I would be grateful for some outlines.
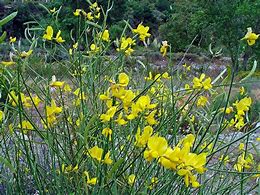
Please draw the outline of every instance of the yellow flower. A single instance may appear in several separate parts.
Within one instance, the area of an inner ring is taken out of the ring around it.
[[[205,88],[203,89],[207,90],[212,88],[211,82],[211,78],[210,77],[206,79],[205,78],[206,75],[204,73],[202,74],[201,74],[200,78],[195,77],[193,80],[193,88],[195,89],[199,88],[197,89]]]
[[[104,136],[109,137],[109,141],[111,141],[112,134],[112,130],[109,128],[104,128],[102,131],[102,133]]]
[[[21,129],[23,132],[24,133],[26,134],[29,130],[33,130],[34,129],[32,125],[29,121],[25,120],[23,121],[22,122],[22,123],[18,125],[18,128],[22,128]]]
[[[85,93],[80,91],[82,90],[79,88],[78,88],[72,93],[75,95],[80,99],[85,100],[86,98]]]
[[[73,53],[73,51],[70,47],[69,49],[69,55],[72,55]]]
[[[107,114],[101,114],[100,118],[102,122],[107,122],[111,120],[111,117],[112,119],[115,113],[116,113],[117,107],[118,106],[111,106],[113,107],[109,108],[107,112],[105,113]]]
[[[92,185],[96,185],[97,181],[97,179],[98,178],[94,177],[90,179],[87,179],[87,184]]]
[[[202,83],[204,89],[207,90],[212,88],[211,82],[211,78],[206,78],[208,79],[205,79]]]
[[[160,180],[156,177],[152,177],[151,180],[151,182],[148,188],[151,190],[156,186],[159,181]]]
[[[91,44],[90,47],[91,52],[93,53],[97,53],[100,49],[99,47],[94,44]]]
[[[93,16],[97,19],[99,19],[101,14],[99,13]]]
[[[185,84],[184,88],[186,89],[184,90],[190,91],[190,85],[189,84]]]
[[[77,41],[74,45],[73,43],[73,49],[77,49],[78,47],[78,43]]]
[[[6,67],[7,67],[17,64],[13,61],[1,61],[1,64],[5,66]]]
[[[129,185],[133,185],[135,182],[136,176],[134,174],[130,174],[132,175],[129,175],[128,179],[128,183]]]
[[[153,79],[152,71],[151,73],[150,71],[148,77],[144,77],[144,79],[148,81],[152,81]]]
[[[99,146],[96,146],[92,147],[92,148],[88,150],[88,154],[93,158],[99,161],[100,163],[101,161],[102,156],[103,152],[103,149],[98,147]]]
[[[3,121],[4,117],[4,113],[1,109],[0,111],[0,123]]]
[[[151,112],[146,118],[147,121],[149,125],[154,125],[158,123],[155,119],[154,117],[157,111],[158,110],[155,110]]]
[[[16,37],[11,37],[13,36],[9,37],[9,43],[13,43],[16,42]]]
[[[20,55],[23,59],[24,58],[28,57],[32,54],[33,50],[29,50],[26,52],[27,51],[23,51]]]
[[[149,32],[148,34],[149,28],[147,25],[146,27],[141,24],[140,23],[136,29],[133,29],[133,32],[139,34],[139,38],[141,41],[145,41],[146,36],[147,37],[150,37],[151,35]]]
[[[141,110],[139,111],[144,111],[146,109],[152,109],[156,107],[158,105],[156,104],[151,104],[151,101],[149,96],[147,95],[145,96],[143,96],[139,97],[139,98],[136,102],[136,106]]]
[[[71,88],[69,84],[65,84],[64,89],[65,92],[71,92],[72,89]]]
[[[168,147],[168,144],[166,139],[162,137],[157,136],[153,136],[148,139],[148,148],[144,153],[144,158],[148,161],[150,161],[154,158],[158,158],[162,156],[163,156],[166,151]]]
[[[191,182],[192,187],[194,188],[198,188],[200,185],[198,181],[197,180],[196,176],[191,173],[188,171],[187,172],[184,176],[184,181],[187,188]]]
[[[244,143],[240,143],[239,146],[239,150],[242,151],[243,151],[245,147]]]
[[[237,162],[234,166],[234,169],[238,171],[238,172],[242,172],[244,167],[246,169],[248,169],[252,167],[250,166],[254,163],[253,156],[252,154],[248,154],[248,156],[249,157],[245,158],[245,152],[243,152],[238,158]]]
[[[200,96],[198,99],[197,104],[198,108],[199,106],[204,107],[207,103],[208,99],[204,96]]]
[[[51,13],[54,13],[56,10],[55,6],[54,8],[49,10]]]
[[[109,31],[107,30],[107,29],[103,31],[105,32],[103,32],[101,37],[103,41],[109,42],[110,41],[109,36],[110,38]]]
[[[62,43],[66,41],[61,37],[61,33],[60,29],[56,35],[55,39],[58,43]]]
[[[182,65],[184,66],[183,67],[188,71],[190,71],[191,70],[190,65],[189,67],[186,63]]]
[[[94,20],[94,17],[93,17],[91,12],[90,12],[88,13],[87,14],[87,19],[91,21],[92,20]]]
[[[129,47],[129,48],[125,50],[125,54],[126,56],[130,56],[134,51],[133,49]]]
[[[127,122],[123,117],[123,112],[120,112],[119,116],[118,117],[115,121],[116,122],[120,125],[124,125],[128,123]]]
[[[80,9],[76,9],[74,13],[73,11],[74,16],[79,16],[81,11],[83,10]]]
[[[219,161],[223,161],[224,165],[225,165],[229,162],[230,162],[228,154],[227,157],[226,155],[224,159],[224,155],[222,155],[219,157]]]
[[[243,127],[245,125],[243,117],[239,117],[239,118],[236,124],[235,125],[236,128],[239,129]]]
[[[103,162],[104,163],[108,165],[110,165],[114,162],[113,161],[110,157],[110,151],[108,151],[105,156]]]
[[[42,122],[44,125],[46,129],[47,125],[51,126],[55,124],[57,121],[56,114],[58,114],[62,112],[62,107],[60,107],[56,106],[56,104],[54,100],[52,98],[51,102],[51,106],[46,106],[46,122],[45,124],[43,120]]]
[[[129,56],[134,51],[131,47],[136,44],[135,43],[135,42],[132,38],[128,38],[122,37],[121,41],[120,42],[120,47],[116,49],[118,50],[116,51],[124,51],[125,55]]]
[[[38,107],[38,106],[41,101],[41,100],[38,96],[34,96],[33,98],[32,96],[32,100],[35,106]]]
[[[133,100],[135,97],[135,93],[131,90],[125,90],[125,94],[124,95],[121,99],[123,103],[123,106],[126,111],[128,111],[128,109],[131,105]]]
[[[44,39],[48,40],[52,40],[53,36],[53,30],[52,26],[47,26],[46,31],[46,32],[43,36]]]
[[[85,174],[83,175],[87,177],[87,184],[92,185],[96,185],[97,181],[97,177],[92,178],[90,179],[89,173],[86,171],[85,170],[83,174]]]
[[[242,88],[241,86],[239,90],[240,94],[240,95],[244,95],[245,93],[245,89],[242,85]]]
[[[229,114],[232,112],[233,112],[233,107],[229,106],[231,107],[227,107],[226,110],[226,112],[224,113]]]
[[[162,75],[162,78],[165,79],[171,79],[171,75],[170,77],[168,72],[164,72]]]
[[[248,45],[250,46],[254,45],[259,36],[259,34],[256,34],[252,32],[252,28],[251,27],[247,28],[248,33],[247,31],[246,35],[240,40],[247,40]]]
[[[247,110],[248,112],[250,105],[251,107],[252,101],[251,97],[246,97],[244,98],[239,101],[238,100],[233,104],[236,108],[237,110],[237,114],[240,115],[244,115]]]
[[[113,161],[110,157],[110,151],[107,152],[104,158],[104,160],[102,160],[103,150],[104,149],[97,147],[99,146],[95,146],[93,147],[86,152],[91,156],[91,157],[95,159],[99,162],[102,162],[109,165],[113,163]]]
[[[17,106],[18,102],[18,96],[14,93],[16,92],[12,91],[8,94],[9,100],[9,101],[12,105],[13,106]]]
[[[160,49],[161,54],[162,52],[163,57],[165,57],[167,53],[167,50],[169,46],[167,42],[168,41],[162,41],[162,45]]]
[[[86,97],[84,92],[83,91],[81,92],[80,88],[78,88],[72,93],[78,97],[74,100],[73,104],[77,106],[79,106],[80,105],[82,100],[86,100]]]
[[[56,77],[54,74],[52,77],[52,82],[50,84],[51,87],[56,87],[60,88],[63,87],[63,86],[65,82],[57,81],[56,82]]]
[[[94,9],[98,8],[98,6],[97,2],[94,3],[89,6],[90,9]]]
[[[143,131],[143,132],[141,136],[140,129],[139,127],[135,136],[136,142],[135,140],[135,145],[138,147],[145,147],[148,141],[148,140],[151,136],[153,132],[153,128],[150,126],[146,126]]]
[[[127,74],[125,73],[120,73],[118,79],[119,79],[119,83],[117,83],[121,86],[126,87],[127,86],[129,82],[129,78]]]

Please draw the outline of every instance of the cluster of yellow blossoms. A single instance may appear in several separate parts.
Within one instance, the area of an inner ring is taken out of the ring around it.
[[[43,125],[44,123],[45,128],[50,127],[52,127],[57,121],[57,115],[62,112],[62,107],[58,107],[53,99],[50,106],[46,106],[46,121],[42,121]]]
[[[40,105],[41,99],[37,96],[31,96],[33,95],[27,96],[23,93],[21,93],[17,95],[16,94],[14,91],[11,91],[8,96],[9,96],[9,102],[12,106],[17,107],[21,101],[21,106],[22,106],[25,108],[30,108],[34,107],[39,108],[39,103]],[[46,120],[42,119],[41,121],[45,128],[50,127],[52,127],[57,121],[56,115],[62,112],[62,107],[58,107],[53,99],[51,100],[51,104],[49,107],[47,104],[46,109]],[[17,127],[24,131],[25,134],[26,132],[27,134],[28,130],[33,130],[33,127],[30,122],[25,120],[26,121],[22,121],[22,124]]]
[[[151,35],[149,32],[148,34],[149,28],[147,25],[146,27],[141,24],[139,24],[136,29],[133,29],[133,32],[138,34],[139,35],[139,39],[144,42],[146,37],[150,37]]]
[[[130,121],[136,118],[140,115],[144,116],[148,125],[154,125],[158,123],[155,118],[157,111],[156,106],[157,108],[157,103],[153,103],[149,95],[137,95],[137,93],[127,88],[129,81],[128,75],[124,73],[120,73],[118,77],[118,82],[110,80],[111,85],[105,93],[100,95],[100,100],[105,101],[108,109],[107,109],[106,113],[101,114],[100,118],[103,123],[109,122],[115,115],[118,111],[118,117],[114,120],[117,124],[122,125],[126,124]],[[157,80],[160,81],[160,77],[164,79],[170,79],[168,72],[163,74],[158,74]],[[155,94],[156,89],[154,87],[149,90],[150,94]],[[146,80],[150,79],[154,78],[146,78]],[[152,77],[151,72],[150,75]]]
[[[52,26],[47,26],[46,31],[47,32],[43,35],[43,39],[51,41],[53,39],[57,41],[55,42],[62,43],[66,41],[61,37],[61,30],[58,31],[55,38],[53,38],[53,34],[54,32]]]
[[[247,157],[245,151],[243,151],[241,155],[239,155],[238,159],[237,157],[237,162],[234,166],[234,169],[239,172],[242,172],[244,168],[245,169],[250,169],[254,162],[254,159],[252,154],[251,153],[247,154]]]
[[[39,97],[38,96],[34,96],[30,95],[31,96],[27,96],[23,93],[18,94],[20,95],[17,94],[13,91],[11,91],[8,96],[9,96],[9,103],[11,103],[11,105],[15,107],[18,106],[19,102],[19,97],[21,101],[21,104],[26,108],[31,108],[34,104],[37,108],[38,106],[41,101]]]
[[[131,120],[135,119],[138,115],[140,113],[144,111],[148,111],[155,108],[157,104],[151,104],[151,100],[149,96],[148,95],[142,96],[139,97],[136,102],[133,101],[136,96],[136,94],[131,90],[125,88],[127,87],[129,82],[129,78],[127,74],[123,73],[120,73],[118,77],[118,83],[111,81],[111,87],[107,90],[105,94],[100,94],[100,99],[106,102],[108,109],[106,113],[101,115],[100,118],[102,122],[109,122],[114,116],[119,107],[121,101],[123,109],[119,114],[118,119],[117,117],[116,122],[120,125],[124,125],[128,122],[125,120]],[[124,111],[125,115],[123,117],[123,112]],[[115,100],[114,102],[112,101]]]
[[[231,126],[235,126],[235,128],[239,129],[243,127],[245,124],[244,119],[247,111],[249,111],[249,109],[252,103],[252,101],[251,97],[244,97],[243,99],[239,100],[236,101],[233,105],[236,111],[234,118],[232,118],[229,124]],[[226,109],[226,113],[228,114],[234,111],[233,106],[232,108],[231,106]]]
[[[105,113],[101,114],[100,118],[103,123],[111,121],[118,111],[118,118],[113,120],[120,125],[126,124],[140,115],[146,119],[146,125],[141,133],[141,127],[138,127],[135,137],[135,147],[147,148],[144,152],[144,157],[147,161],[151,161],[156,158],[163,167],[176,171],[176,173],[184,178],[186,186],[192,185],[194,187],[199,187],[200,185],[196,177],[196,173],[202,174],[206,170],[204,166],[206,162],[206,157],[207,153],[196,154],[190,151],[194,143],[195,139],[194,135],[190,134],[180,141],[177,146],[173,148],[169,147],[166,139],[157,135],[153,135],[154,131],[152,126],[158,123],[155,117],[157,104],[155,103],[151,103],[151,99],[148,95],[138,96],[131,90],[127,89],[129,82],[129,77],[124,73],[120,73],[118,77],[118,82],[110,81],[111,85],[107,92],[100,95],[100,99],[106,102],[108,109]],[[154,77],[149,72],[149,76],[144,79],[160,82],[160,78],[170,78],[167,73],[159,74]],[[96,146],[90,150],[94,150],[95,155],[94,155],[97,160],[101,161],[101,152],[104,151]],[[102,134],[110,138],[111,139],[112,130],[108,127],[102,130]],[[132,186],[135,180],[135,175],[129,175],[128,182]],[[210,80],[203,84],[203,86],[210,85]]]
[[[206,75],[204,73],[202,74],[201,74],[200,78],[194,77],[193,82],[193,88],[196,89],[201,89],[208,90],[212,88],[211,82],[211,78],[209,77],[205,79]]]
[[[184,177],[184,181],[187,187],[191,184],[195,188],[200,186],[199,182],[198,182],[195,173],[203,174],[206,170],[204,166],[206,163],[206,159],[207,153],[196,154],[190,151],[194,143],[195,139],[194,135],[190,134],[181,140],[179,142],[174,148],[169,147],[166,139],[157,135],[152,136],[152,130],[149,126],[144,128],[144,132],[142,136],[136,136],[137,146],[141,146],[144,147],[147,143],[147,147],[144,153],[144,158],[148,161],[152,161],[153,159],[157,159],[159,164],[166,168],[177,172],[178,175]]]
[[[134,50],[133,51],[132,46],[136,45],[135,44],[135,42],[132,38],[128,37],[129,38],[122,37],[122,39],[121,39],[119,48],[117,48],[117,51],[123,51],[127,56],[131,55],[131,54]]]
[[[88,13],[86,12],[82,9],[76,9],[74,13],[73,11],[74,16],[78,16],[83,15],[85,18],[86,16],[86,19],[90,21],[94,21],[95,19],[99,19],[100,17],[100,12],[101,8],[98,6],[97,2],[94,3],[89,6],[90,11]]]

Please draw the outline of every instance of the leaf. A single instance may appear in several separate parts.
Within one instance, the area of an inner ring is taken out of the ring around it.
[[[224,74],[227,70],[228,69],[224,69],[216,78],[216,79],[213,80],[215,81],[212,81],[212,84],[216,83]]]
[[[4,32],[0,37],[0,44],[3,42],[6,37],[7,34],[5,30]]]
[[[247,76],[245,78],[241,79],[240,83],[251,77],[255,72],[257,67],[257,62],[255,59],[254,64],[251,70]]]
[[[50,12],[48,8],[44,5],[40,3],[39,2],[39,6],[46,10],[50,15]]]
[[[8,168],[10,168],[8,169],[14,173],[15,171],[15,169],[8,160],[0,156],[0,162],[6,166]]]
[[[209,52],[212,54],[210,55],[214,55],[213,51],[212,50],[212,44],[210,42],[209,47]]]
[[[119,159],[115,164],[114,162],[114,164],[107,176],[109,180],[112,176],[118,169],[124,161],[124,158]]]
[[[86,21],[86,23],[100,29],[101,29],[103,28],[99,25],[95,23],[90,21]]]
[[[143,62],[142,62],[139,60],[136,61],[141,65],[142,65],[143,68],[146,69],[146,67]]]
[[[222,83],[224,83],[224,84],[229,82],[231,78],[232,71],[230,66],[228,65],[227,67],[226,65],[227,75],[223,80]]]
[[[96,114],[94,115],[93,115],[91,119],[89,121],[85,129],[84,136],[85,144],[87,142],[87,138],[89,130],[90,130],[93,125],[97,120],[98,119],[98,115]]]
[[[0,20],[0,27],[12,20],[15,16],[16,18],[16,16],[18,12],[13,12],[13,13],[5,17],[4,19]]]

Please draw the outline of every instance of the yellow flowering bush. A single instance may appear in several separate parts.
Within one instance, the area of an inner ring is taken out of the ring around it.
[[[259,177],[258,153],[252,149],[259,147],[250,141],[250,137],[259,129],[250,114],[254,100],[242,87],[239,92],[231,91],[244,83],[235,79],[235,67],[232,67],[231,74],[213,77],[210,73],[198,73],[193,70],[193,65],[182,62],[177,65],[173,64],[171,46],[166,40],[158,46],[157,51],[168,63],[164,71],[154,70],[141,58],[136,61],[145,66],[135,69],[127,63],[137,58],[135,51],[142,47],[150,47],[149,43],[153,36],[149,27],[142,23],[132,27],[127,21],[121,36],[112,41],[110,30],[106,23],[108,11],[97,2],[87,1],[89,5],[83,8],[77,7],[70,15],[79,21],[73,28],[70,36],[66,36],[61,26],[57,25],[59,9],[45,7],[51,17],[57,13],[57,22],[33,28],[40,31],[39,36],[32,38],[30,47],[21,49],[15,38],[11,37],[7,42],[14,52],[10,58],[1,58],[1,84],[8,93],[6,101],[0,103],[0,122],[1,150],[0,165],[1,185],[7,193],[62,194],[101,194],[105,193],[118,194],[172,194],[223,193],[240,181],[239,189],[244,193],[244,186]],[[37,65],[50,70],[47,75],[41,75],[38,68],[32,71],[36,74],[30,76],[32,58],[37,56]],[[249,30],[244,39],[250,45],[257,44],[258,35]],[[225,139],[231,132],[238,134],[229,140]],[[10,86],[4,84],[3,78],[10,80]],[[59,67],[61,72],[57,74],[55,65]]]

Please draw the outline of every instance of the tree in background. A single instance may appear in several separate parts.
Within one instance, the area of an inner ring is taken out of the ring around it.
[[[247,61],[247,57],[251,53],[254,59],[260,60],[260,46],[257,44],[251,48],[247,48],[246,43],[243,48],[239,48],[240,40],[246,32],[247,27],[252,27],[256,32],[260,32],[260,0],[255,0],[251,1],[247,0],[235,0],[231,1],[227,0],[197,0],[193,1],[185,0],[175,0],[172,6],[172,11],[166,23],[162,24],[159,29],[162,39],[167,39],[172,45],[174,51],[183,51],[196,35],[198,35],[197,39],[194,43],[194,45],[206,49],[210,43],[217,47],[223,47],[225,52],[231,56],[233,64],[237,64],[236,60],[240,49],[244,49],[245,65]]]

